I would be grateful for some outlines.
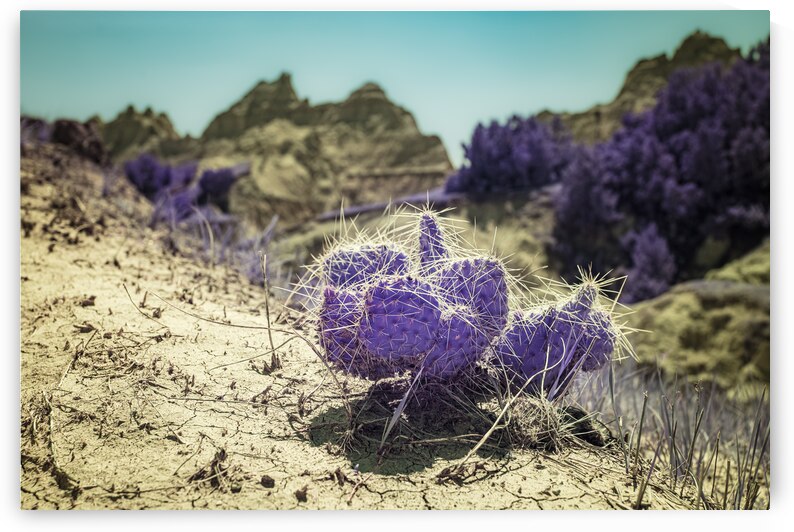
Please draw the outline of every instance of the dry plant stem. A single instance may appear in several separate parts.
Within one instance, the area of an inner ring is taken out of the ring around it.
[[[621,449],[624,459],[625,470],[627,475],[629,474],[629,460],[623,434],[622,420],[618,413],[615,398],[614,369],[612,365],[610,365],[609,378],[609,382],[610,394],[616,423],[617,423],[619,435],[618,440],[620,441]]]
[[[379,447],[378,451],[381,451],[386,440],[391,431],[396,424],[406,405],[410,394],[421,375],[423,368],[422,367],[412,381],[409,387],[398,406],[395,410],[388,424],[385,428]]]
[[[169,328],[155,318],[145,313],[134,301],[129,291],[126,286],[126,284],[122,284],[123,287],[130,301],[139,313],[148,319],[155,322],[159,325],[164,329],[168,329]],[[148,292],[148,290],[145,294],[144,301]],[[155,297],[160,297],[155,295],[154,293]]]
[[[490,428],[482,437],[478,443],[467,454],[458,465],[459,468],[468,461],[485,443],[495,431],[498,427],[499,423],[528,385],[539,375],[544,374],[555,367],[562,362],[562,358],[556,364],[541,371],[531,376],[521,387],[518,391],[504,406]],[[547,362],[548,360],[548,351],[547,353]]]
[[[247,325],[233,324],[215,320],[201,316],[183,309],[167,301],[160,296],[152,292],[153,296],[168,306],[184,314],[199,320],[217,325],[229,327],[256,330],[271,330],[275,332],[291,335],[296,334],[294,330],[283,329],[274,327],[267,327],[259,325]],[[143,313],[138,307],[139,312],[153,320],[153,321],[157,321]]]
[[[655,467],[655,464],[660,453],[662,445],[664,441],[663,437],[659,437],[659,441],[656,449],[651,463],[649,469],[648,473],[641,484],[636,502],[635,501],[634,509],[641,509],[642,501],[647,487],[650,481],[650,479]]]
[[[637,437],[637,441],[635,451],[635,455],[633,467],[633,481],[636,488],[637,473],[638,471],[638,463],[640,451],[642,433],[645,417],[648,397],[647,390],[644,394],[643,404],[638,432]]]
[[[696,441],[703,416],[705,410],[701,409],[698,414],[698,416],[690,445],[688,450],[687,457],[687,463],[685,473],[682,482],[681,490],[680,495],[682,496],[687,483],[687,479],[689,475],[692,463],[692,459]]]
[[[207,232],[210,246],[210,263],[212,268],[216,267],[215,266],[215,252],[214,233],[207,219],[204,215],[199,209],[192,205],[192,209],[196,215],[197,214],[199,218]]]
[[[721,435],[721,431],[718,431],[716,440],[716,444],[714,462],[714,467],[712,475],[713,478],[712,482],[712,486],[710,496],[713,500],[714,497],[714,493],[717,480],[717,467],[719,456],[719,448]]]
[[[57,390],[61,389],[61,387],[69,372],[72,368],[79,357],[87,348],[90,343],[96,335],[98,331],[95,329],[91,336],[85,344],[80,348],[76,348],[73,356],[69,363],[65,369],[55,389]]]
[[[263,274],[265,293],[265,309],[268,328],[267,329],[271,350],[271,352],[275,352],[274,344],[272,336],[269,304],[270,296],[269,284],[267,270],[267,255],[263,253],[260,256],[260,262]]]

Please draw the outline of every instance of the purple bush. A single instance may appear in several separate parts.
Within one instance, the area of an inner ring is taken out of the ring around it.
[[[200,191],[195,187],[191,187],[170,191],[167,190],[160,193],[157,198],[157,204],[152,217],[152,224],[163,222],[173,225],[189,218],[197,211],[197,206],[196,201]]]
[[[162,163],[152,154],[142,154],[137,158],[125,163],[124,170],[129,181],[148,199],[158,206],[155,215],[155,221],[181,221],[187,218],[198,209],[204,213],[204,218],[214,219],[214,212],[199,207],[212,203],[224,212],[228,210],[228,195],[231,187],[239,177],[249,172],[250,166],[246,164],[214,170],[205,170],[195,184],[195,179],[198,165],[195,161],[173,166]]]
[[[701,276],[705,269],[719,265],[755,247],[769,231],[769,44],[754,49],[748,56],[727,69],[716,64],[699,69],[687,69],[675,72],[659,95],[655,107],[642,114],[625,116],[623,127],[610,140],[590,148],[579,148],[575,161],[564,170],[556,211],[555,240],[553,252],[562,275],[576,275],[575,266],[589,261],[595,271],[615,270],[630,274],[624,292],[626,302],[656,296],[674,282]],[[707,239],[725,241],[728,252],[704,265],[695,260]]]
[[[655,224],[650,224],[640,232],[630,231],[624,241],[625,247],[632,250],[631,255],[631,268],[628,272],[628,278],[630,282],[627,286],[626,300],[637,301],[652,298],[664,292],[671,286],[676,274],[676,265],[666,240],[659,233]]]
[[[465,193],[473,196],[481,194],[502,194],[514,191],[531,190],[558,181],[561,173],[570,161],[571,153],[571,143],[558,122],[548,125],[533,117],[525,119],[514,115],[503,125],[494,121],[489,126],[477,125],[469,145],[463,145],[466,164],[448,179],[444,190],[449,193]]]
[[[24,115],[20,117],[20,138],[22,144],[29,143],[42,143],[50,141],[53,126],[44,120]]]
[[[195,166],[185,166],[176,171],[169,165],[161,163],[157,158],[150,154],[142,154],[141,156],[124,164],[124,171],[129,180],[145,197],[151,201],[157,200],[159,196],[167,191],[186,187],[193,179],[195,172]],[[193,173],[188,173],[192,167]]]
[[[229,207],[228,202],[230,189],[238,179],[250,172],[250,165],[244,164],[235,166],[217,169],[209,169],[204,171],[201,175],[198,182],[198,186],[201,191],[198,200],[199,204],[213,203],[224,211],[228,211]]]

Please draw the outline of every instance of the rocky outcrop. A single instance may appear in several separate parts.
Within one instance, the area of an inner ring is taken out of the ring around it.
[[[383,89],[373,83],[367,83],[353,92],[342,102],[313,105],[297,96],[288,74],[282,74],[276,81],[259,83],[239,101],[211,122],[201,137],[200,157],[204,159],[246,160],[252,163],[252,174],[235,185],[230,198],[230,209],[265,224],[276,213],[284,225],[301,223],[329,209],[338,209],[340,205],[379,200],[427,190],[440,185],[451,166],[440,137],[423,135],[410,112],[390,101]]]
[[[261,81],[239,101],[234,104],[226,111],[221,113],[213,119],[202,135],[201,139],[205,142],[220,139],[236,139],[252,128],[265,125],[277,119],[284,119],[303,126],[309,115],[308,111],[309,105],[307,100],[299,100],[291,82],[291,76],[284,72],[275,82],[271,83]]]
[[[740,57],[740,51],[729,47],[723,39],[698,31],[685,38],[671,58],[664,54],[641,60],[629,71],[623,85],[616,98],[609,103],[597,105],[586,111],[579,113],[574,113],[545,111],[539,114],[539,118],[551,121],[556,115],[571,133],[575,140],[588,143],[593,143],[606,140],[620,127],[623,116],[627,113],[638,113],[648,109],[654,105],[658,91],[665,86],[670,75],[677,69],[698,66],[713,62],[729,64]]]
[[[641,303],[631,317],[631,326],[647,331],[633,335],[632,343],[641,362],[653,367],[657,362],[668,375],[686,376],[693,381],[712,381],[734,394],[754,395],[760,387],[769,383],[770,359],[770,323],[769,242],[743,257],[707,274],[706,279],[679,284],[668,292],[654,299]]]
[[[738,282],[759,285],[770,285],[770,243],[768,238],[763,244],[753,251],[738,259],[730,262],[721,268],[709,271],[705,277],[708,280],[717,280]]]
[[[84,123],[73,120],[61,119],[55,121],[53,125],[49,140],[54,143],[63,145],[71,149],[77,154],[84,158],[101,165],[105,164],[109,161],[108,154],[99,134],[97,124],[93,121],[88,121]]]
[[[230,197],[231,211],[266,224],[275,213],[279,215],[282,226],[301,223],[328,209],[338,209],[341,203],[382,200],[439,187],[452,167],[440,137],[422,134],[410,112],[390,101],[383,89],[374,83],[367,83],[354,91],[343,102],[314,105],[298,97],[289,74],[285,73],[274,81],[258,83],[236,103],[213,119],[199,138],[180,137],[165,114],[155,114],[150,108],[141,113],[130,107],[102,127],[102,134],[114,158],[119,162],[145,152],[175,160],[200,159],[203,166],[222,166],[243,162],[251,163],[252,174],[236,183]]]
[[[111,155],[115,159],[122,160],[144,152],[150,152],[164,155],[163,150],[167,151],[171,144],[180,143],[183,139],[176,131],[168,116],[164,113],[156,113],[148,106],[143,112],[139,112],[131,105],[112,120],[100,126],[101,135]]]

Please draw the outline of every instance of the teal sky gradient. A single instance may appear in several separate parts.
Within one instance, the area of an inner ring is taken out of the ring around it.
[[[412,111],[422,131],[440,135],[455,165],[462,161],[461,142],[467,142],[477,122],[503,119],[515,113],[527,115],[544,109],[578,111],[615,97],[629,68],[640,58],[672,52],[685,36],[698,29],[724,38],[730,46],[746,50],[770,34],[768,11],[554,12],[69,12],[22,11],[21,15],[21,112],[46,118],[71,117],[83,120],[96,113],[108,121],[129,104],[167,112],[179,132],[199,135],[217,113],[226,109],[261,79],[273,80],[283,71],[291,71],[297,94],[315,103],[341,100],[366,81],[377,81],[393,101]]]

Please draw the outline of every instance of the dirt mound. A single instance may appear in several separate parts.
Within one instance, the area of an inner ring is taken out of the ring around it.
[[[754,397],[769,383],[770,345],[770,286],[720,280],[698,280],[677,285],[667,293],[637,306],[633,325],[648,332],[635,335],[633,342],[637,354],[644,363],[651,367],[658,365],[670,376],[678,375],[694,381],[715,382],[736,397]]]

